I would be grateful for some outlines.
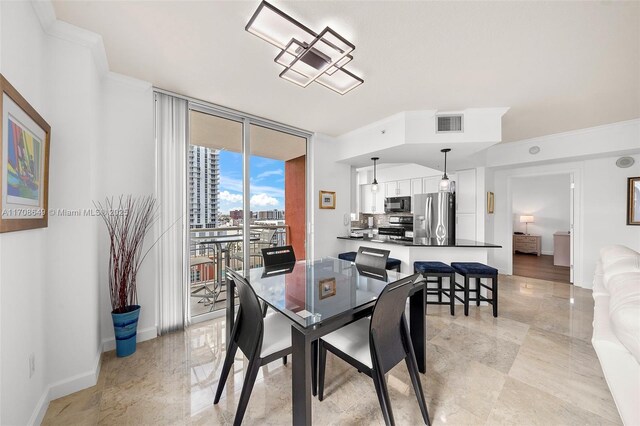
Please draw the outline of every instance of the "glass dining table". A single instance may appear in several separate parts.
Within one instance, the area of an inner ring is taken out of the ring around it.
[[[317,355],[317,339],[352,322],[370,315],[377,298],[388,283],[407,278],[407,285],[413,286],[410,296],[408,320],[412,342],[420,372],[426,373],[426,343],[425,294],[424,281],[420,275],[410,276],[398,272],[364,269],[350,262],[334,258],[324,258],[314,261],[299,261],[295,263],[268,268],[262,267],[242,271],[226,270],[229,279],[226,312],[227,341],[229,341],[236,315],[234,278],[241,277],[247,280],[261,300],[274,310],[291,320],[292,354],[292,383],[293,425],[311,425],[311,399],[316,390],[316,372],[312,361]]]

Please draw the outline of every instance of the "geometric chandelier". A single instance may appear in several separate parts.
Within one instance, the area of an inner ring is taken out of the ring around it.
[[[362,84],[364,80],[345,69],[344,66],[354,58],[350,54],[356,47],[328,26],[318,34],[267,2],[263,0],[244,29],[282,50],[275,58],[275,62],[283,66],[284,70],[280,73],[280,77],[302,87],[306,87],[314,81],[342,95]]]

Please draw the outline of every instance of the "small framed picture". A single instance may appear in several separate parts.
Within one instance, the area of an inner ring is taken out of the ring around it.
[[[319,193],[319,205],[320,209],[335,209],[336,205],[336,193],[334,192],[321,190]]]
[[[627,193],[628,197],[627,202],[627,225],[640,225],[640,177],[629,177],[628,180],[628,184]]]
[[[0,89],[2,97],[0,101],[0,131],[2,135],[2,149],[0,153],[0,163],[2,167],[0,178],[1,197],[0,202],[0,233],[48,227],[48,186],[50,126],[15,88],[0,74]]]
[[[320,300],[336,295],[336,282],[335,278],[328,278],[326,279],[319,280],[319,298]]]
[[[492,192],[487,192],[487,213],[492,214],[494,213],[494,193]]]

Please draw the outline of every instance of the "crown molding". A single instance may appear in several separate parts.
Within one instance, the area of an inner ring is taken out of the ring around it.
[[[131,77],[110,71],[105,48],[102,36],[96,33],[75,26],[57,19],[51,0],[31,0],[31,3],[43,29],[46,34],[52,37],[69,42],[73,44],[87,48],[91,53],[98,71],[102,78],[111,81],[123,84],[133,89],[142,90],[148,90],[152,88],[151,83]]]

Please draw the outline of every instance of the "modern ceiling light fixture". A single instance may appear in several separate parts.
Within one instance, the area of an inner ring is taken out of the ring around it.
[[[275,62],[285,68],[278,76],[302,87],[306,87],[314,81],[342,95],[362,84],[364,80],[345,69],[344,66],[354,58],[350,54],[356,47],[328,26],[318,34],[272,5],[266,1],[262,1],[244,29],[282,50],[275,58]]]
[[[451,151],[451,149],[450,148],[446,148],[441,150],[442,153],[444,153],[444,173],[439,185],[439,191],[442,192],[449,192],[451,188],[451,182],[448,177],[446,172],[447,168],[447,153]]]
[[[378,159],[379,161],[379,157],[372,157],[371,159],[373,162],[373,170],[374,174],[372,184],[371,190],[375,193],[378,189],[378,184],[376,176],[376,163]]]

